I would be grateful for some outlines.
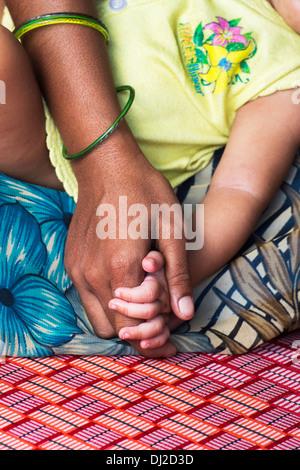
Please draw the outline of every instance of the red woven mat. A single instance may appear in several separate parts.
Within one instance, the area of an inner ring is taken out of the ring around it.
[[[53,357],[36,359],[10,358],[3,359],[0,368],[0,449],[35,450],[159,450],[255,450],[259,449],[294,450],[300,447],[300,330],[266,344],[249,354],[235,357],[197,354],[179,354],[168,360],[152,360],[134,356],[124,357]]]

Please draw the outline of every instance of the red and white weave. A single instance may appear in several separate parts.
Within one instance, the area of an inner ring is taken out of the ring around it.
[[[179,354],[169,360],[152,360],[136,356],[118,357],[78,357],[68,356],[33,359],[7,358],[0,366],[0,450],[149,450],[255,450],[260,449],[295,450],[300,448],[300,364],[295,341],[300,340],[300,330],[266,344],[248,354],[241,356],[227,356],[195,354]]]

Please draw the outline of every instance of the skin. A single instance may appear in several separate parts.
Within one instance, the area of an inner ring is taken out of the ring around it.
[[[62,185],[58,180],[48,157],[48,151],[46,147],[45,120],[42,101],[38,85],[36,81],[28,58],[19,42],[14,39],[8,30],[0,25],[0,52],[7,50],[11,51],[0,62],[0,75],[6,86],[6,104],[0,107],[0,121],[1,137],[0,142],[1,168],[2,172],[16,178],[56,189],[62,189]]]
[[[189,266],[193,286],[195,286],[229,262],[244,244],[252,232],[260,216],[273,199],[287,173],[300,145],[300,105],[294,104],[292,98],[296,90],[286,90],[266,97],[260,98],[243,106],[237,113],[228,144],[211,182],[210,187],[203,201],[205,214],[204,237],[204,245],[201,250],[188,252]],[[140,339],[142,346],[153,347],[163,340],[165,327],[162,323],[157,310],[157,300],[163,303],[167,284],[162,268],[164,262],[151,252],[148,256],[156,259],[156,278],[151,277],[152,281],[150,296],[147,283],[143,283],[138,289],[118,289],[119,296],[111,301],[111,305],[120,312],[131,317],[152,319],[147,329],[147,323],[141,328],[123,328],[120,332],[121,337]],[[181,322],[170,314],[170,329]],[[151,335],[156,327],[156,336]],[[152,306],[148,304],[152,298]],[[154,321],[157,314],[158,320]]]
[[[284,19],[288,25],[298,33],[300,34],[300,0],[268,0],[273,7]]]
[[[6,51],[10,47],[14,54],[2,54],[0,70],[2,80],[8,83],[11,90],[21,89],[19,100],[13,98],[14,91],[9,91],[5,112],[0,118],[1,132],[6,138],[1,142],[0,157],[0,170],[19,179],[56,188],[61,187],[48,163],[48,156],[44,146],[44,131],[41,127],[32,134],[32,119],[38,121],[41,117],[41,93],[43,94],[69,153],[76,153],[86,147],[107,129],[121,112],[111,73],[104,38],[94,30],[73,25],[60,25],[40,29],[27,35],[23,42],[24,48],[14,43],[15,39],[1,29],[1,45]],[[100,204],[111,203],[117,208],[120,194],[127,196],[129,206],[137,202],[145,205],[151,215],[150,205],[166,203],[171,205],[178,202],[173,190],[167,180],[151,166],[137,145],[125,120],[106,141],[90,154],[72,165],[78,181],[79,195],[77,206],[71,223],[65,249],[65,266],[80,295],[83,305],[97,335],[106,338],[115,336],[123,326],[137,324],[142,321],[128,318],[109,308],[108,304],[119,286],[134,287],[143,281],[142,259],[149,253],[152,244],[150,236],[147,240],[99,240],[96,234],[96,210]],[[173,312],[180,318],[191,318],[194,313],[191,285],[184,240],[172,238],[168,240],[157,240],[156,248],[163,254]],[[54,0],[10,1],[5,1],[16,25],[32,17],[47,13],[62,11],[76,12],[97,16],[93,0]],[[160,348],[142,353],[151,357],[167,357],[176,353],[176,349],[170,341]],[[14,120],[20,109],[24,109],[21,127]],[[32,161],[22,149],[25,140],[31,153]],[[12,154],[21,164],[10,167],[8,161],[12,161]],[[29,57],[35,78],[35,85],[28,61],[24,56]],[[30,109],[26,94],[36,103]],[[131,342],[139,350],[139,343]],[[185,312],[181,307],[184,298]],[[74,67],[74,63],[80,63],[80,67]],[[7,118],[11,125],[5,124]]]

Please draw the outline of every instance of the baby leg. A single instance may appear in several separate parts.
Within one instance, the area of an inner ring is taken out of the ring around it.
[[[41,93],[30,64],[29,59],[23,47],[15,38],[10,31],[0,25],[0,83],[1,87],[0,112],[0,172],[17,179],[31,183],[55,189],[63,189],[56,176],[55,171],[50,162],[46,142],[45,119]]]

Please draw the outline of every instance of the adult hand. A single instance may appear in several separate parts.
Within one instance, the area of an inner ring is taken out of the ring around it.
[[[184,238],[176,239],[172,235],[172,229],[168,239],[151,240],[151,220],[153,204],[165,204],[169,206],[179,203],[173,190],[167,180],[156,170],[152,167],[138,148],[131,140],[119,132],[119,136],[114,138],[114,146],[110,145],[110,151],[106,157],[105,168],[97,154],[97,150],[85,160],[78,160],[73,166],[79,185],[79,196],[77,206],[70,227],[65,250],[65,266],[81,298],[83,305],[97,335],[106,339],[116,335],[122,327],[139,323],[140,321],[130,319],[109,309],[108,304],[118,287],[133,287],[139,285],[143,279],[142,261],[156,242],[156,248],[164,255],[167,281],[169,285],[172,310],[178,318],[183,320],[190,319],[193,314],[193,304]],[[128,209],[134,204],[141,204],[146,209],[142,222],[140,213],[139,218],[143,227],[148,227],[148,234],[146,239],[133,239],[127,232],[127,227],[121,227],[122,231],[126,230],[124,239],[120,239],[118,230],[120,218],[125,216],[119,213],[120,196],[125,196]],[[100,219],[96,216],[99,206],[105,208],[106,203],[116,210],[116,238],[100,239],[97,234],[97,225]],[[153,357],[170,356],[176,352],[175,346],[169,341],[162,347],[149,351],[140,348],[138,342],[131,341],[131,344],[144,355]]]

